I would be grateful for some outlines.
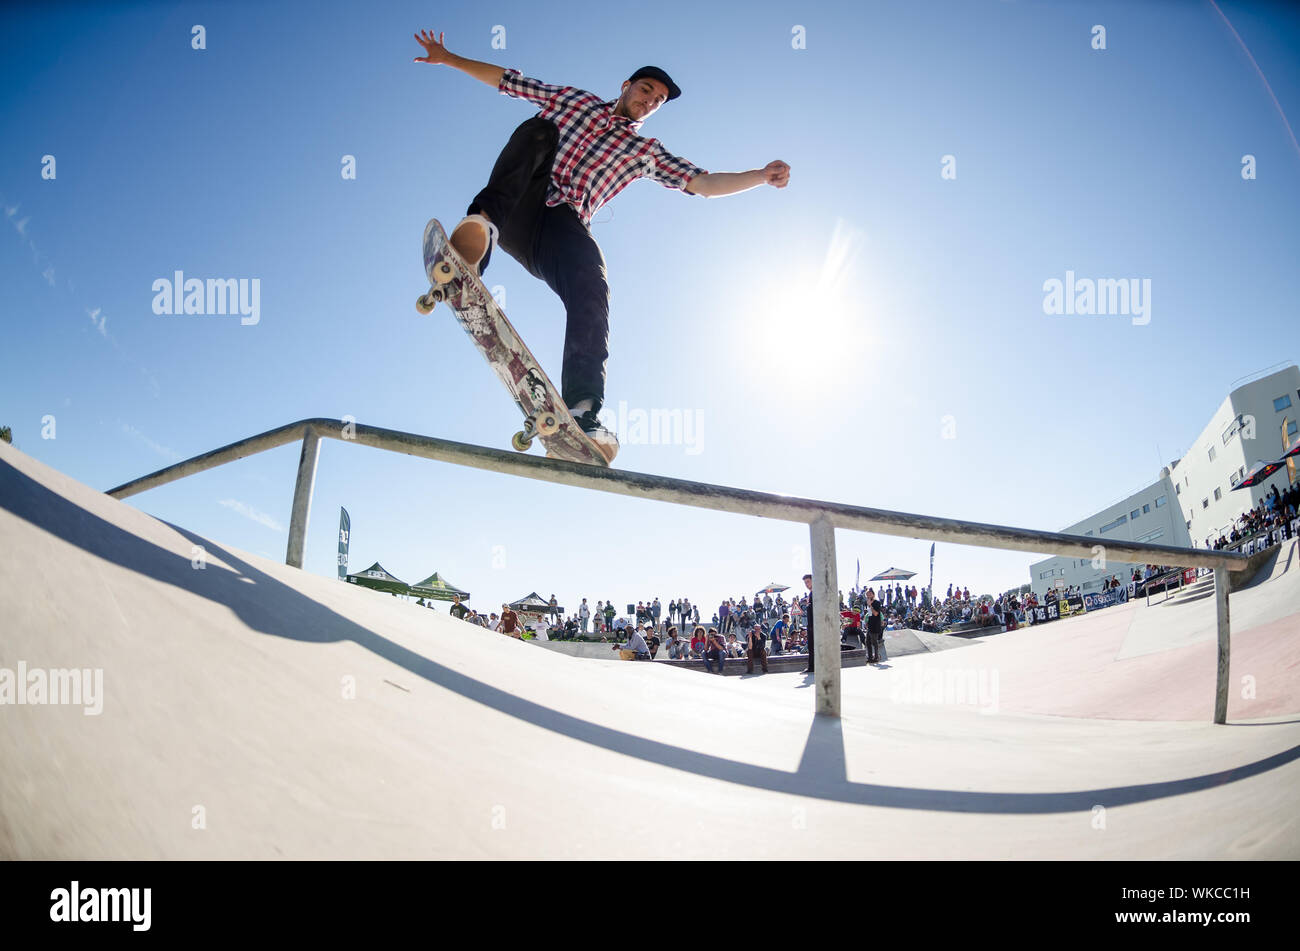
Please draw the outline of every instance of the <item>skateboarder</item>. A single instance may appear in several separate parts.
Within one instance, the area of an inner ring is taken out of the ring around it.
[[[560,296],[567,313],[561,384],[563,398],[582,429],[612,458],[618,447],[617,438],[597,421],[604,398],[608,337],[609,291],[603,254],[590,232],[590,221],[599,208],[637,178],[645,177],[689,194],[714,197],[741,192],[765,184],[784,189],[789,179],[789,166],[778,159],[759,169],[733,173],[711,173],[665,150],[658,140],[637,135],[640,125],[664,103],[680,96],[681,91],[664,70],[650,65],[637,70],[622,85],[620,97],[611,101],[572,86],[547,85],[516,71],[461,57],[445,49],[443,35],[423,30],[414,37],[427,54],[414,62],[449,65],[511,97],[524,99],[539,107],[538,115],[518,126],[496,161],[487,184],[468,206],[467,215],[449,236],[453,249],[482,275],[497,244]]]

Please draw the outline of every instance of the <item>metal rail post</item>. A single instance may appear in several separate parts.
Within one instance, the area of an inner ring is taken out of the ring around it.
[[[1229,582],[1228,569],[1217,566],[1214,570],[1215,593],[1217,624],[1217,672],[1214,723],[1219,724],[1226,724],[1230,667],[1230,622],[1228,594]]]
[[[286,556],[286,564],[301,569],[303,564],[305,539],[316,475],[320,436],[311,425],[304,427],[301,453],[294,494]]]
[[[814,671],[816,706],[816,713],[834,717],[841,716],[841,676],[839,600],[834,527],[829,517],[822,515],[810,523],[811,549],[813,584],[815,654],[812,658]]]

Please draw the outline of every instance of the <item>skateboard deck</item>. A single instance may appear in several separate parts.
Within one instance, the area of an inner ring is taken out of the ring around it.
[[[417,310],[426,315],[439,302],[445,303],[508,390],[524,417],[524,428],[515,434],[510,443],[517,451],[527,451],[534,439],[540,440],[548,456],[607,468],[609,461],[600,449],[579,427],[562,398],[483,283],[451,247],[446,233],[437,219],[429,219],[423,238],[423,260],[431,289],[417,300]]]

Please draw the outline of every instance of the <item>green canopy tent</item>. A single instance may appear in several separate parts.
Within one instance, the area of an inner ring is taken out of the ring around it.
[[[377,562],[366,570],[347,575],[347,582],[399,595],[407,595],[411,593],[409,585],[392,575]]]
[[[470,593],[451,584],[435,572],[427,578],[411,586],[410,593],[431,600],[453,602],[457,596],[463,602],[467,602],[470,598]]]

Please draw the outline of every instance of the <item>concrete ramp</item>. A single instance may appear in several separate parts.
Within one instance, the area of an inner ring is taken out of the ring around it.
[[[0,631],[0,858],[278,858],[805,857],[1294,858],[1300,855],[1300,717],[1294,702],[1295,614],[1261,624],[1256,664],[1293,664],[1288,670],[1261,670],[1260,683],[1291,685],[1260,706],[1233,706],[1230,714],[1258,718],[1249,725],[1211,725],[1212,679],[1171,706],[1147,710],[1137,700],[1201,662],[1174,657],[1197,642],[1156,653],[1136,682],[1115,679],[1116,657],[1137,609],[1119,608],[942,652],[893,657],[887,667],[844,670],[844,718],[814,718],[811,681],[798,674],[713,679],[652,665],[570,657],[506,638],[386,596],[234,550],[143,514],[0,444],[0,579],[6,599]],[[979,690],[979,668],[1008,671],[992,689]],[[90,691],[72,696],[72,671],[90,671]]]

